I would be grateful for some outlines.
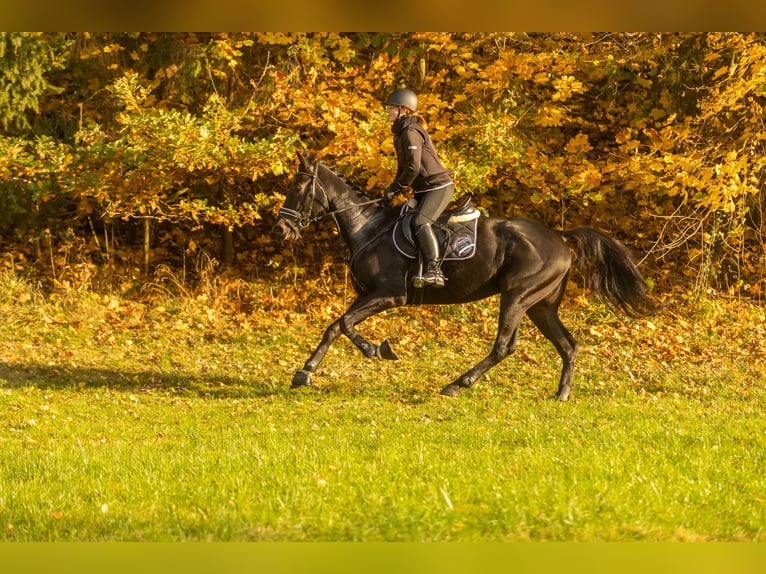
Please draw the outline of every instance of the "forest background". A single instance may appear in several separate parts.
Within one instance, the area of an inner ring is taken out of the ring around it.
[[[39,281],[47,290],[91,290],[128,296],[145,294],[147,285],[184,294],[223,278],[302,286],[309,297],[344,280],[343,251],[330,221],[320,224],[308,242],[295,249],[284,246],[269,234],[300,151],[312,151],[375,196],[394,178],[395,159],[382,102],[391,90],[405,85],[419,92],[422,115],[444,163],[454,171],[459,197],[469,194],[490,215],[530,217],[558,229],[590,224],[622,240],[633,250],[656,291],[715,292],[762,301],[766,287],[766,231],[764,213],[766,34],[756,33],[28,33],[0,33],[0,269]]]

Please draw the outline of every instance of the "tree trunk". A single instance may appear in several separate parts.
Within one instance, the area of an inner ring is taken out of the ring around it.
[[[233,235],[233,231],[229,226],[224,224],[222,227],[222,258],[224,266],[228,267],[232,267],[234,255]]]
[[[144,223],[144,231],[143,254],[143,272],[145,277],[149,277],[150,251],[151,227],[151,220],[148,216],[143,219]]]

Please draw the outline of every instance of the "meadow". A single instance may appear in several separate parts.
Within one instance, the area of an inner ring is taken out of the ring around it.
[[[87,292],[46,294],[21,278],[4,274],[0,300],[0,541],[270,541],[275,542],[762,541],[766,540],[766,380],[761,369],[766,352],[764,307],[749,302],[679,294],[658,317],[633,321],[615,315],[573,285],[561,315],[581,345],[570,402],[552,401],[559,375],[559,356],[526,319],[516,353],[456,399],[437,395],[442,386],[485,355],[493,343],[497,300],[441,309],[405,308],[371,319],[359,328],[373,340],[390,339],[400,362],[365,360],[347,340],[338,340],[314,379],[316,388],[289,390],[290,378],[316,344],[329,317],[344,307],[343,297],[326,300],[320,310],[272,306],[231,309],[205,295],[134,300]]]

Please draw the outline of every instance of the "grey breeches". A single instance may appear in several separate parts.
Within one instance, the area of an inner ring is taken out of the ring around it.
[[[444,187],[417,194],[415,197],[418,201],[416,208],[417,214],[414,220],[414,225],[418,227],[424,224],[434,222],[446,208],[450,201],[455,191],[454,184],[449,184]]]

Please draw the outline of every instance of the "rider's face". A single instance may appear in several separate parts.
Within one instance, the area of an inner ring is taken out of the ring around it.
[[[399,117],[401,108],[398,106],[389,105],[387,108],[388,118],[388,122],[394,122]]]

